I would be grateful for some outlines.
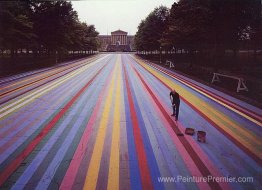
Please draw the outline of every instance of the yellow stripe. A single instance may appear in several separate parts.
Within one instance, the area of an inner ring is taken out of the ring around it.
[[[13,100],[7,103],[9,104],[6,105],[1,107],[0,110],[0,119],[3,119],[13,112],[23,107],[33,101],[37,98],[41,96],[62,84],[72,78],[78,75],[83,72],[90,67],[96,64],[98,62],[96,61],[87,65],[76,70],[71,73],[60,78],[52,83],[47,85],[44,87],[33,92],[29,92],[27,95],[23,96],[18,99]]]
[[[217,110],[213,107],[209,105],[180,86],[176,84],[176,83],[157,72],[151,67],[139,60],[137,61],[144,66],[150,72],[170,87],[175,89],[182,94],[185,99],[193,105],[198,108],[201,108],[201,112],[203,113],[215,123],[224,130],[239,141],[242,145],[246,147],[250,150],[255,154],[261,157],[261,146],[261,142],[262,142],[260,137],[256,136],[256,134],[250,134],[251,132],[244,128],[246,127],[242,127],[236,122],[229,118],[223,113]]]
[[[244,131],[244,128],[241,128],[240,125],[235,124],[231,125],[232,123],[226,115],[218,111],[215,111],[215,110],[216,109],[209,105],[206,105],[204,108],[203,105],[207,103],[205,103],[201,100],[193,95],[189,96],[190,93],[188,91],[176,84],[172,81],[155,72],[156,71],[150,71],[152,72],[159,77],[162,81],[170,86],[169,84],[171,84],[172,88],[174,88],[182,94],[183,94],[184,98],[197,108],[201,108],[202,113],[203,113],[215,123],[224,130],[239,141],[242,144],[253,152],[260,157],[261,153],[261,152],[258,148],[257,144],[261,145],[261,141],[257,139],[259,138],[258,137],[254,139],[252,138],[247,138],[250,137],[248,133]],[[219,113],[219,118],[214,115],[213,116],[214,111],[217,113]],[[236,128],[236,132],[232,132],[232,128]]]
[[[114,117],[113,125],[112,138],[111,146],[110,161],[109,165],[108,184],[107,189],[110,189],[115,190],[119,189],[119,160],[120,140],[120,113],[121,93],[121,89],[120,91],[121,83],[121,75],[119,65],[121,62],[119,61],[119,57],[118,55],[117,65],[118,63],[117,82],[115,97]]]
[[[37,80],[42,78],[47,77],[57,72],[61,72],[59,71],[65,68],[61,68],[51,71],[49,71],[46,73],[41,74],[31,78],[25,79],[21,81],[11,84],[7,86],[5,86],[2,88],[0,88],[0,90],[5,90],[3,89],[9,88],[13,86],[15,86],[29,81],[30,82],[34,80],[35,79]],[[28,86],[29,85],[25,84],[26,86],[22,88],[14,89],[16,90],[12,91],[12,93],[14,92],[22,89],[28,87]],[[2,95],[4,94],[0,94],[0,97],[5,95],[7,94]],[[31,83],[30,85],[32,85]],[[4,91],[3,93],[5,93]]]
[[[37,74],[37,76],[35,76],[25,79],[22,80],[14,83],[7,86],[1,87],[0,90],[1,91],[7,88],[11,88],[10,87],[18,85],[26,82],[29,81],[31,82],[32,81],[35,79],[37,80],[41,78],[42,77],[47,77],[57,72],[61,72],[59,71],[62,70],[66,68],[66,69],[70,67],[73,68],[71,64],[60,68],[54,68],[54,70],[48,71],[46,71],[42,74]],[[92,62],[90,61],[94,61],[94,58],[89,58],[91,59],[80,61],[79,60],[79,64],[81,64],[85,62],[86,64]],[[98,59],[100,57],[94,57]],[[16,91],[17,90],[13,91],[12,92],[12,93]],[[2,96],[1,94],[0,97]]]
[[[239,127],[232,119],[228,117],[223,113],[217,110],[212,106],[211,106],[207,103],[197,98],[190,93],[189,92],[185,92],[189,98],[191,103],[195,102],[194,103],[198,106],[199,109],[200,107],[203,113],[208,113],[209,116],[213,118],[211,119],[217,122],[214,123],[219,123],[222,127],[223,125],[232,126],[229,128],[227,128],[231,131],[236,130],[238,134],[240,134],[244,135],[244,136],[256,141],[259,142],[257,135],[256,135],[249,130],[248,130],[245,128]]]
[[[96,140],[93,151],[92,155],[87,172],[87,174],[85,180],[84,188],[83,189],[87,190],[91,190],[96,189],[97,180],[98,178],[98,174],[100,167],[100,165],[102,154],[104,143],[106,132],[107,125],[110,113],[110,109],[112,102],[114,88],[114,84],[116,79],[116,68],[115,66],[113,75],[113,79],[110,84],[109,89],[108,95],[106,97],[105,106],[103,110],[102,117],[100,121],[99,128],[97,134]]]
[[[242,112],[241,112],[230,106],[220,101],[205,93],[190,85],[184,82],[177,78],[172,76],[167,73],[164,73],[173,78],[174,78],[185,85],[186,85],[198,92],[202,94],[216,102],[231,110],[232,111],[233,111],[238,114],[252,122],[258,125],[258,126],[262,126],[262,123],[251,117]]]
[[[209,95],[194,87],[189,84],[188,84],[181,80],[176,77],[173,76],[169,74],[164,71],[160,71],[171,77],[172,78],[173,78],[187,86],[188,86],[198,92],[202,94],[216,102],[231,110],[245,118],[258,125],[258,126],[262,126],[262,123],[259,121],[249,116],[242,112],[241,112],[238,110],[228,105],[217,99],[216,99]],[[136,60],[137,61],[142,64],[148,68],[148,66],[141,61],[135,58]],[[158,70],[157,67],[156,69]]]
[[[232,119],[228,117],[224,114],[216,110],[210,106],[205,102],[201,101],[193,96],[188,94],[188,96],[192,105],[193,101],[196,107],[201,108],[201,111],[206,115],[215,123],[229,134],[235,137],[240,142],[244,145],[245,145],[254,151],[256,151],[256,146],[261,145],[261,142],[258,136],[253,133],[245,128],[242,127],[236,124]]]

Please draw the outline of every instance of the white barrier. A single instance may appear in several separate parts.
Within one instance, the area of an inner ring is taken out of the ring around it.
[[[212,82],[210,83],[216,82],[214,81],[220,82],[219,76],[220,76],[226,77],[238,80],[237,92],[240,92],[238,91],[243,90],[248,91],[248,89],[244,82],[244,79],[239,77],[227,75],[222,74],[218,73],[213,73],[213,74]]]

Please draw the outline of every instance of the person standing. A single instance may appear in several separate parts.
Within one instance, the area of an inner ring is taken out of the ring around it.
[[[179,113],[180,99],[179,94],[177,93],[175,89],[173,89],[170,93],[170,99],[172,104],[173,110],[173,114],[170,116],[175,116],[175,119],[177,122]]]

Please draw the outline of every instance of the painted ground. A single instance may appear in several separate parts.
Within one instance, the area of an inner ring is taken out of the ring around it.
[[[46,69],[21,74],[0,79],[0,189],[99,189],[131,189],[135,190],[164,189],[260,189],[262,185],[262,121],[261,110],[185,77],[148,62],[139,59],[133,55],[125,54],[102,54],[94,57],[60,65]],[[181,98],[179,121],[177,123],[171,115],[172,110],[168,92],[175,87]],[[197,142],[196,134],[192,136],[186,135],[182,136],[176,135],[184,132],[187,127],[207,132],[206,143]]]

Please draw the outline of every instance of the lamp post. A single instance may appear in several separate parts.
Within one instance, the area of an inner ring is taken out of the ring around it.
[[[162,47],[160,45],[160,65],[162,62]]]

